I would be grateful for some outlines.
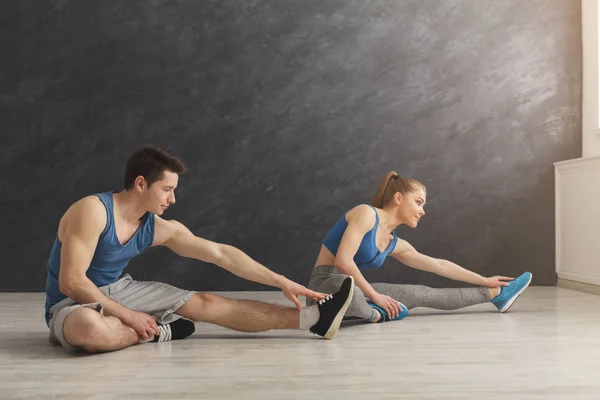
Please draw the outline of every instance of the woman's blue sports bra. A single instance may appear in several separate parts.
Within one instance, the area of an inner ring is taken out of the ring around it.
[[[378,215],[374,207],[371,206],[375,212],[376,216],[376,220],[373,228],[365,234],[359,248],[354,256],[354,260],[360,271],[362,270],[379,268],[383,263],[387,257],[394,249],[397,242],[397,235],[392,230],[393,239],[384,251],[379,251],[376,244],[376,233],[379,221]],[[336,255],[344,233],[348,225],[346,218],[346,213],[333,227],[326,236],[323,243],[325,247],[331,251],[334,256]]]

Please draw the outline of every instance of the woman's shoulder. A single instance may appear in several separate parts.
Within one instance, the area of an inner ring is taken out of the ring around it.
[[[346,215],[346,219],[348,223],[352,222],[361,225],[367,225],[372,226],[376,219],[376,210],[373,206],[366,204],[360,204],[349,210]]]

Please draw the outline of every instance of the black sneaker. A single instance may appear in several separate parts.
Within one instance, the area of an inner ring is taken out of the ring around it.
[[[344,315],[352,299],[354,288],[354,278],[350,276],[344,280],[342,285],[337,293],[329,295],[318,302],[318,307],[320,314],[318,322],[310,328],[310,331],[327,339],[332,339],[336,334],[342,321]]]
[[[163,342],[171,340],[176,340],[183,339],[189,336],[195,332],[195,324],[193,321],[183,318],[181,318],[169,324],[162,325],[158,325],[159,331],[159,335],[155,335],[153,340],[149,340],[152,342]]]

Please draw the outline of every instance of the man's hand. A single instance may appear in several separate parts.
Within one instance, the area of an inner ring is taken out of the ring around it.
[[[328,295],[310,290],[305,287],[290,280],[286,278],[283,278],[282,282],[279,287],[280,287],[286,297],[295,304],[298,310],[302,310],[302,306],[297,296],[301,295],[312,299],[316,301],[323,299]]]
[[[131,314],[129,314],[121,321],[126,325],[133,329],[141,336],[144,341],[155,335],[159,335],[159,330],[157,325],[153,318],[149,315],[145,313],[132,311]]]

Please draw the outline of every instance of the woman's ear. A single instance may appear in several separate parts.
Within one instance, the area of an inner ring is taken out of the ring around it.
[[[394,196],[394,201],[396,205],[400,205],[403,201],[403,196],[400,192],[396,192]]]

